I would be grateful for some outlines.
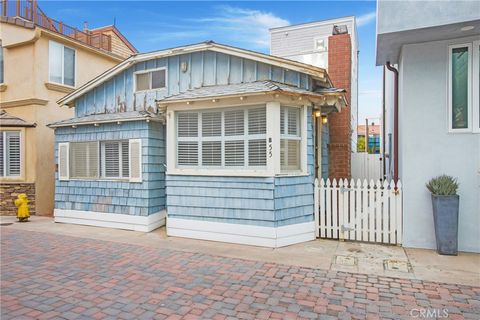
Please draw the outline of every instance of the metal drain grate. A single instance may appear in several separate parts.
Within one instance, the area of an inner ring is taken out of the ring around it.
[[[384,260],[384,269],[389,271],[393,271],[406,272],[406,273],[411,272],[411,265],[407,261],[403,261],[387,259],[388,260]]]
[[[339,255],[334,257],[334,263],[338,265],[350,266],[354,266],[357,265],[357,261],[356,257],[351,256],[347,256]]]

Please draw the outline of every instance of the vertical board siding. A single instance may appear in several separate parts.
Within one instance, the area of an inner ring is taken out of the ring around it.
[[[327,124],[322,124],[322,135],[321,140],[322,138],[321,146],[322,150],[321,151],[321,177],[325,179],[329,178],[328,177],[329,171],[329,167],[328,146],[330,141],[329,130],[328,122]]]
[[[58,156],[58,142],[118,140],[137,138],[142,138],[142,165],[143,179],[142,183],[131,183],[127,181],[103,180],[75,180],[59,181],[57,176],[55,190],[55,208],[112,213],[146,216],[157,212],[165,208],[165,169],[163,165],[165,161],[165,129],[163,125],[155,122],[146,123],[142,121],[124,123],[120,125],[116,124],[103,124],[97,127],[93,126],[83,126],[76,128],[55,128],[56,140],[56,152]]]
[[[155,100],[204,86],[233,84],[263,80],[270,80],[287,83],[305,89],[309,89],[309,76],[298,72],[284,69],[255,61],[206,50],[208,51],[179,55],[139,62],[93,89],[89,91],[75,101],[76,117],[81,117],[86,115],[141,110],[157,111]],[[167,88],[134,93],[134,72],[157,69],[165,66],[167,70]],[[182,72],[180,66],[182,62],[187,64],[187,72]]]
[[[307,116],[307,176],[288,176],[275,178],[275,213],[278,226],[300,223],[314,220],[314,198],[313,194],[314,190],[314,153],[313,128],[311,114],[311,108],[308,109]]]

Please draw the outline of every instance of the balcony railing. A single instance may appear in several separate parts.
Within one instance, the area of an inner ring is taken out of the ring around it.
[[[43,28],[71,38],[93,47],[111,52],[111,37],[108,35],[100,33],[93,33],[87,30],[81,31],[74,27],[67,25],[62,22],[48,17],[39,7],[36,0],[9,0],[11,1],[1,0],[1,16],[6,17],[19,17],[32,22],[36,25]]]

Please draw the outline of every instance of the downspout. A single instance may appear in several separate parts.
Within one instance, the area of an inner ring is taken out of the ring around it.
[[[398,70],[391,65],[388,60],[385,66],[386,66],[388,70],[394,73],[394,133],[393,131],[394,139],[394,149],[393,153],[394,159],[394,172],[393,179],[395,183],[398,181]]]

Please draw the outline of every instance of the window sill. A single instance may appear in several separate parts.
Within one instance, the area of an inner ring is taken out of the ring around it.
[[[26,181],[23,177],[19,176],[16,176],[12,177],[1,177],[0,179],[0,183],[26,183]]]
[[[66,93],[70,93],[74,91],[75,89],[75,87],[70,86],[62,84],[49,82],[45,82],[45,85],[47,89],[59,92]]]
[[[6,91],[7,87],[7,84],[3,83],[0,83],[0,92],[2,92]]]

